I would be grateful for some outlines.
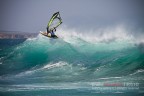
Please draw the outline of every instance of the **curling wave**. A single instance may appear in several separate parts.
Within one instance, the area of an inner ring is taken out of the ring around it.
[[[72,31],[67,32],[63,31],[62,34],[57,34],[61,38],[57,39],[52,39],[45,37],[41,35],[33,39],[27,39],[24,43],[8,48],[0,50],[1,54],[0,61],[1,62],[0,67],[1,67],[0,74],[0,82],[4,84],[40,84],[51,83],[56,84],[54,83],[63,84],[71,84],[76,87],[73,88],[88,86],[93,82],[116,81],[122,82],[123,81],[133,81],[137,80],[137,82],[142,82],[143,74],[144,74],[143,67],[144,61],[143,46],[138,46],[134,40],[133,36],[129,36],[125,31],[119,29],[121,35],[117,35],[112,33],[108,35],[94,35],[92,36],[79,34],[78,36],[76,32],[70,32]],[[60,87],[58,86],[52,85],[52,88]],[[85,81],[84,85],[81,83]],[[65,83],[70,82],[72,83]]]

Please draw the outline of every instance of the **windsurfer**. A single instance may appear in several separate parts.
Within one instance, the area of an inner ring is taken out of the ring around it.
[[[52,37],[58,37],[55,35],[56,29],[57,28],[54,28],[49,30],[48,26],[46,29],[47,29],[47,36]]]
[[[42,33],[41,34],[45,36],[55,38],[59,38],[55,35],[56,29],[61,23],[62,25],[62,20],[60,16],[59,12],[56,12],[56,14],[55,12],[48,23],[47,28],[46,26],[47,31]]]

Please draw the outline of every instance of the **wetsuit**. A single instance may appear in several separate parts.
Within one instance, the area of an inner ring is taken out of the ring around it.
[[[49,31],[49,28],[47,26],[47,36],[50,32],[52,38],[53,37],[57,37],[54,32],[55,31],[56,31],[55,27],[54,30]]]

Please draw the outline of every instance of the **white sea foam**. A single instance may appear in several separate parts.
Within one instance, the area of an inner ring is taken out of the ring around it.
[[[106,78],[98,78],[98,81],[100,79],[104,80],[111,79],[119,79],[123,77],[108,77]]]
[[[33,68],[31,69],[20,73],[14,76],[17,76],[15,77],[28,76],[34,74],[38,72],[39,72],[51,69],[56,68],[58,68],[68,65],[68,63],[61,61],[60,62],[54,63],[52,63],[52,62],[42,67],[38,68],[39,67]]]
[[[131,74],[129,75],[135,75],[141,73],[143,73],[144,71],[143,69],[140,69]]]
[[[61,67],[67,65],[67,63],[65,62],[60,61],[60,62],[52,64],[48,64],[43,67],[42,69],[50,69],[58,67]]]
[[[73,41],[72,38],[79,38],[83,40],[91,43],[102,42],[109,42],[117,40],[134,40],[134,37],[128,29],[121,25],[119,26],[117,26],[112,28],[108,28],[102,29],[92,30],[85,32],[84,31],[82,32],[78,30],[65,28],[59,29],[60,32],[56,33],[61,37],[63,37],[64,40],[68,42],[71,40],[72,41]]]

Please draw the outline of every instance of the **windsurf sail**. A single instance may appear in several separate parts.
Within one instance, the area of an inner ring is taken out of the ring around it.
[[[62,24],[62,20],[60,16],[60,14],[61,13],[57,12],[56,13],[55,12],[48,23],[47,28],[50,30],[52,30],[56,28],[61,24]]]

